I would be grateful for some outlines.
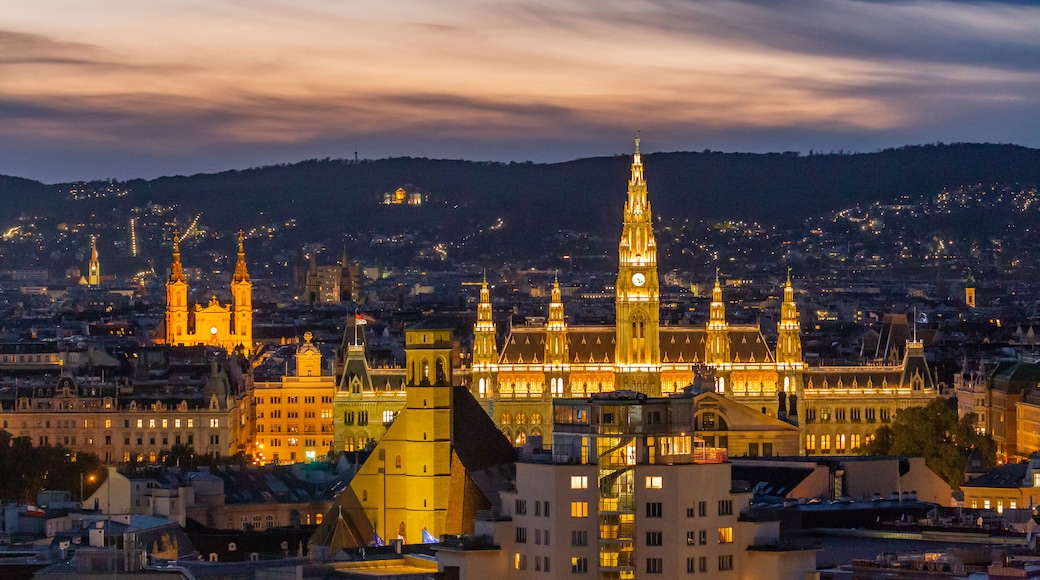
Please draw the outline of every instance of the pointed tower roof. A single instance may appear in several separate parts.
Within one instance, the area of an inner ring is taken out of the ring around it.
[[[564,310],[564,306],[562,302],[562,293],[560,287],[557,272],[551,293],[551,301],[549,307],[549,315],[546,323],[548,331],[562,331],[566,329]]]
[[[363,507],[351,487],[347,486],[337,499],[331,510],[323,517],[323,523],[318,526],[309,541],[310,545],[327,547],[331,556],[344,549],[365,548],[373,535],[374,530],[366,515]]]
[[[639,147],[640,139],[638,132],[635,141],[635,150],[633,154],[631,166],[631,176],[628,186],[628,198],[625,204],[624,215],[624,222],[631,223],[651,222],[651,211],[647,195],[647,187],[644,177],[644,171]]]
[[[783,302],[781,308],[781,321],[784,323],[793,324],[798,322],[798,317],[797,306],[795,301],[791,273],[791,269],[789,266],[787,278],[783,291]]]
[[[236,266],[232,282],[237,283],[250,282],[250,277],[248,273],[245,260],[244,243],[244,232],[240,229],[238,233],[238,252]]]
[[[91,234],[91,262],[95,264],[98,260],[98,256],[96,244],[96,236]]]
[[[173,260],[171,266],[171,271],[169,279],[169,283],[185,283],[185,277],[181,263],[179,246],[180,240],[180,233],[178,229],[175,229],[173,233]]]
[[[492,313],[492,308],[488,283],[485,273],[480,289],[480,295],[477,313],[477,320],[475,328],[476,331],[489,331],[493,333],[495,329]]]
[[[712,292],[712,297],[710,305],[709,324],[709,328],[716,327],[721,327],[725,326],[725,306],[723,300],[723,296],[720,279],[720,271],[717,266],[714,286]]]

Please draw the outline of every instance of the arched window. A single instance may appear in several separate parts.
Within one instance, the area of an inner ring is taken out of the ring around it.
[[[521,446],[525,445],[527,441],[527,437],[525,433],[519,432],[516,436],[514,442],[515,446]]]
[[[542,417],[541,413],[536,412],[531,414],[531,424],[536,425],[540,425],[542,422]]]
[[[436,378],[437,384],[446,384],[447,380],[447,375],[443,358],[438,357],[436,361]]]
[[[478,391],[480,396],[486,396],[487,392],[487,378],[480,378],[478,382]]]
[[[527,422],[527,417],[525,413],[521,412],[519,412],[516,416],[516,424],[519,425],[525,425]]]
[[[504,425],[508,425],[511,424],[511,417],[510,413],[506,412],[503,412],[500,417],[500,423]]]

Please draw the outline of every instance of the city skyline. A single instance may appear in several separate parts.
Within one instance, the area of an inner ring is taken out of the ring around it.
[[[417,156],[482,160],[547,162],[625,153],[634,130],[643,129],[647,152],[668,150],[783,151],[862,151],[925,142],[985,141],[1040,146],[1040,105],[1033,96],[1040,87],[1040,8],[1025,2],[847,2],[826,0],[798,3],[721,2],[705,5],[660,1],[608,4],[518,2],[502,5],[474,0],[435,6],[410,1],[389,6],[306,3],[173,2],[161,5],[57,2],[8,8],[0,39],[0,173],[52,182],[81,179],[149,177],[251,167],[311,158]]]

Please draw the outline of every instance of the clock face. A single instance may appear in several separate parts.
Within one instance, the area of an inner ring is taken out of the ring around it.
[[[646,279],[643,273],[638,272],[633,274],[631,279],[633,284],[638,287],[642,287],[645,283]]]

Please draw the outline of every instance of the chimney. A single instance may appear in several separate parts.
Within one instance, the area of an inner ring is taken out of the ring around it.
[[[786,392],[780,391],[778,394],[778,410],[777,417],[782,421],[788,421],[787,406],[787,401],[786,403],[787,396]]]

